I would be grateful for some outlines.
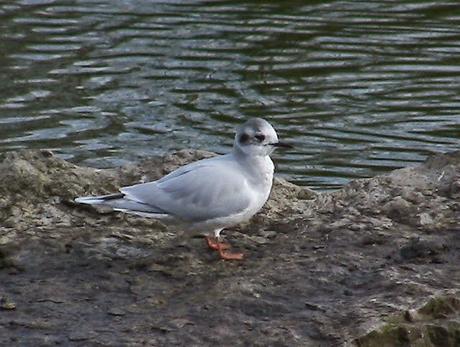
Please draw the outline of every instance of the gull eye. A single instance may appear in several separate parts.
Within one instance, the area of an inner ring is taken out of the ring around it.
[[[260,142],[264,141],[265,139],[265,135],[259,134],[254,136],[256,137],[255,138]]]
[[[239,140],[240,143],[244,144],[248,142],[250,138],[248,134],[243,133],[240,137]]]

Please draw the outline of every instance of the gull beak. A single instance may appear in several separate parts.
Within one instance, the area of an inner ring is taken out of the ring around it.
[[[287,143],[282,142],[279,142],[275,143],[271,143],[269,144],[275,147],[284,148],[294,148],[293,146]]]

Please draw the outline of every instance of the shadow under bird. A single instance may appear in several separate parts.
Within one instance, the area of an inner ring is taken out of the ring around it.
[[[82,204],[110,206],[113,210],[147,217],[172,219],[186,225],[186,229],[212,233],[205,238],[210,248],[217,251],[222,259],[231,260],[243,260],[243,253],[230,252],[230,244],[221,241],[220,233],[225,228],[247,221],[262,208],[269,196],[272,187],[274,168],[270,155],[277,147],[293,148],[288,144],[279,142],[276,132],[270,123],[260,118],[252,118],[237,128],[233,148],[230,153],[194,162],[181,167],[158,180],[120,188],[118,193],[101,196],[79,197],[74,200]]]

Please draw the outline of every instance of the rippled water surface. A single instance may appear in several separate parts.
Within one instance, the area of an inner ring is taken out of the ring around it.
[[[432,152],[458,149],[460,133],[460,3],[456,1],[272,1],[34,0],[0,1],[0,151],[22,148],[49,148],[75,162],[102,167],[117,166],[142,157],[190,147],[226,152],[231,148],[234,127],[248,117],[261,116],[272,122],[282,138],[295,143],[296,149],[274,155],[280,172],[296,183],[322,189],[335,188],[354,178],[370,176],[421,161]]]

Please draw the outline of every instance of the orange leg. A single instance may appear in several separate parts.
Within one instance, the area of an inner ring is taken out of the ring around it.
[[[208,246],[210,249],[218,251],[220,249],[225,250],[230,248],[230,244],[222,242],[219,242],[217,238],[209,236],[206,236],[205,238]]]
[[[210,249],[218,251],[220,258],[226,260],[241,260],[245,257],[243,253],[234,253],[227,251],[227,250],[231,248],[230,244],[223,242],[219,242],[217,238],[209,236],[206,236],[205,238],[208,246]]]

